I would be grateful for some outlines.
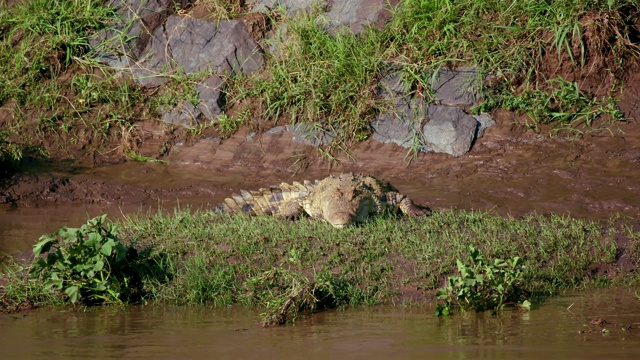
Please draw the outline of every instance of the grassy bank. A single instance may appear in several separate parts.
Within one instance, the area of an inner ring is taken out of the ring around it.
[[[378,79],[389,69],[402,69],[408,91],[415,96],[430,102],[429,71],[443,66],[474,65],[485,75],[492,74],[492,80],[484,83],[485,101],[475,112],[503,108],[526,114],[522,125],[553,134],[568,133],[573,135],[608,126],[624,117],[616,108],[616,100],[624,86],[625,72],[638,58],[638,2],[634,0],[560,1],[517,1],[491,0],[475,1],[405,0],[394,11],[394,17],[384,29],[370,29],[358,35],[339,30],[330,35],[323,28],[318,11],[291,18],[273,13],[266,28],[287,27],[284,37],[260,35],[263,48],[269,49],[269,42],[278,44],[278,51],[267,54],[268,62],[264,70],[247,78],[229,79],[227,99],[230,112],[219,119],[211,119],[214,129],[218,123],[223,137],[248,121],[309,122],[319,131],[338,135],[331,149],[348,150],[348,142],[364,140],[370,135],[368,122],[391,105],[379,98]],[[99,0],[64,0],[58,1],[29,0],[0,8],[0,137],[0,162],[17,162],[25,155],[45,156],[53,150],[66,150],[73,158],[75,148],[99,154],[113,154],[114,147],[135,154],[136,142],[131,139],[136,122],[142,119],[160,119],[158,106],[175,103],[184,91],[196,83],[188,79],[176,79],[158,89],[146,92],[95,60],[89,44],[92,34],[110,27],[116,14]],[[201,1],[213,18],[241,17],[246,8],[239,1]]]
[[[0,6],[0,105],[3,109],[0,118],[0,163],[17,163],[25,156],[46,157],[51,151],[66,150],[83,149],[89,154],[104,152],[107,144],[120,143],[125,144],[133,123],[143,115],[142,111],[145,100],[141,91],[129,81],[118,76],[111,69],[95,60],[90,44],[90,38],[95,32],[108,28],[116,15],[113,9],[104,7],[102,0],[69,0],[57,1],[29,0],[9,6]]]
[[[633,0],[580,2],[571,0],[555,1],[511,1],[491,0],[475,1],[405,0],[394,11],[394,17],[384,29],[370,29],[357,35],[339,29],[328,35],[318,12],[283,21],[287,26],[287,37],[273,41],[280,46],[280,54],[271,55],[268,70],[239,85],[237,98],[253,97],[260,101],[259,115],[276,121],[313,123],[319,130],[337,135],[336,144],[365,139],[370,135],[368,122],[390,106],[379,98],[380,89],[377,82],[389,70],[401,70],[409,94],[426,102],[432,101],[430,83],[435,70],[442,67],[473,66],[480,70],[480,77],[491,76],[491,81],[479,81],[479,91],[485,95],[484,102],[473,111],[480,113],[502,108],[525,114],[523,125],[553,135],[575,135],[610,126],[625,116],[615,107],[628,66],[637,60],[639,52],[637,35],[638,2]]]
[[[521,277],[517,285],[519,293],[534,302],[564,290],[623,281],[637,281],[631,274],[621,272],[616,263],[616,236],[628,237],[631,246],[626,250],[636,263],[640,255],[640,233],[629,230],[619,231],[588,222],[555,215],[530,217],[525,219],[502,218],[486,213],[450,211],[435,213],[430,217],[415,219],[379,218],[361,226],[338,230],[326,223],[307,219],[293,222],[266,217],[231,216],[209,212],[192,213],[188,210],[178,210],[174,213],[132,217],[118,224],[117,236],[125,247],[131,246],[137,250],[135,256],[122,249],[114,252],[111,261],[96,252],[102,260],[95,261],[85,255],[80,262],[92,272],[87,287],[80,292],[82,303],[110,303],[148,301],[185,305],[207,304],[217,306],[240,304],[262,309],[264,324],[282,324],[294,320],[300,313],[349,305],[402,304],[434,300],[435,291],[444,285],[447,276],[457,273],[457,260],[465,262],[469,257],[469,245],[474,244],[487,260],[521,258]],[[71,284],[55,280],[64,273],[58,268],[56,277],[31,275],[33,281],[27,281],[27,269],[13,264],[1,276],[0,304],[4,310],[15,310],[23,306],[60,304],[72,300]],[[101,239],[115,239],[115,230],[101,231]],[[59,291],[44,290],[43,284],[48,281],[48,286],[60,284]],[[100,293],[96,284],[108,285]],[[127,260],[116,263],[116,256]],[[96,268],[98,262],[109,265]],[[116,247],[108,245],[109,252]]]

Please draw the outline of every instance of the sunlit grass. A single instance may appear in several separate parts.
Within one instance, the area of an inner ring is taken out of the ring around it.
[[[80,139],[82,133],[89,133],[93,146],[99,147],[101,141],[114,134],[122,135],[132,124],[143,101],[143,95],[129,82],[117,77],[105,66],[94,60],[91,54],[90,37],[94,32],[107,28],[116,15],[113,9],[103,6],[104,1],[92,0],[73,0],[55,1],[29,0],[0,10],[0,106],[6,105],[13,115],[0,118],[0,161],[20,161],[25,151],[31,155],[47,154],[43,146],[45,139],[56,146],[65,147],[81,142],[86,146],[86,140]]]
[[[525,219],[504,218],[481,212],[440,212],[419,220],[387,218],[377,219],[361,226],[338,230],[323,222],[305,219],[295,222],[266,217],[231,216],[207,212],[193,214],[185,210],[169,215],[157,215],[147,218],[132,217],[124,222],[124,238],[141,248],[164,254],[170,259],[173,276],[171,281],[150,283],[150,297],[163,302],[183,304],[187,303],[240,304],[255,306],[265,309],[265,322],[286,322],[295,318],[299,311],[338,306],[406,301],[404,290],[434,291],[441,286],[445,278],[456,269],[456,259],[466,259],[469,244],[474,244],[489,258],[523,257],[526,290],[539,298],[607,279],[592,273],[593,264],[612,265],[616,260],[615,242],[611,234],[603,234],[600,225],[563,216],[535,216]]]
[[[337,229],[327,223],[305,218],[294,222],[272,217],[254,217],[177,209],[172,213],[131,215],[120,222],[118,237],[124,246],[133,246],[139,255],[129,264],[140,284],[136,289],[136,299],[170,304],[227,306],[237,304],[261,308],[264,324],[279,324],[292,321],[308,311],[347,306],[412,303],[417,292],[432,297],[456,269],[456,260],[467,259],[469,245],[475,245],[487,259],[503,259],[522,258],[522,290],[531,296],[533,302],[566,290],[611,283],[616,274],[616,236],[628,236],[634,239],[639,236],[626,226],[620,231],[604,228],[599,224],[558,215],[532,216],[523,219],[505,218],[483,212],[443,211],[420,219],[380,217],[356,227]],[[5,311],[14,311],[25,304],[46,305],[62,303],[64,295],[43,289],[42,283],[26,280],[27,266],[13,263],[0,279],[0,304]],[[610,273],[599,273],[596,268],[610,268]],[[629,253],[630,258],[637,258],[639,254]],[[630,281],[629,273],[620,273]],[[637,252],[637,246],[626,251]]]

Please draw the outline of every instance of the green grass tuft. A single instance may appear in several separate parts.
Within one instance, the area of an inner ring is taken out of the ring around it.
[[[603,229],[599,224],[557,215],[531,217],[523,219],[504,218],[481,212],[443,211],[421,219],[381,217],[356,227],[337,229],[326,223],[304,218],[295,222],[269,217],[251,217],[182,209],[170,214],[160,213],[148,216],[131,216],[121,223],[119,237],[125,246],[135,248],[139,255],[128,270],[131,278],[137,279],[137,293],[144,301],[154,300],[162,303],[225,306],[236,304],[257,307],[263,311],[263,321],[266,325],[287,323],[306,313],[334,307],[411,302],[433,295],[457,269],[457,260],[466,261],[471,244],[487,259],[518,259],[518,291],[529,294],[534,302],[564,290],[609,283],[616,272],[616,235],[635,239],[639,236],[627,228],[621,230]],[[4,309],[27,300],[45,305],[58,303],[59,296],[43,300],[41,291],[32,294],[16,271],[1,276]],[[610,268],[609,275],[597,272],[597,268]],[[637,252],[637,246],[626,251]]]
[[[29,0],[0,10],[0,104],[11,113],[0,120],[0,160],[19,162],[24,155],[46,155],[45,146],[68,147],[78,143],[99,147],[101,141],[116,133],[123,137],[137,116],[140,105],[143,101],[143,95],[128,82],[113,75],[106,66],[97,62],[92,56],[89,40],[93,33],[108,27],[116,15],[113,9],[103,6],[104,1],[92,0],[63,0],[57,1]]]

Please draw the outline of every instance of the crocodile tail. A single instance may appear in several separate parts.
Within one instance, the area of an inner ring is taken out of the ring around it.
[[[239,194],[235,194],[228,198],[224,199],[224,201],[219,207],[229,213],[244,212],[251,215],[270,215],[276,211],[266,198],[268,196],[273,196],[275,191],[276,198],[279,191],[275,188],[271,189],[261,188],[259,191],[253,191],[241,190]]]
[[[267,188],[262,188],[256,191],[251,191],[241,190],[240,195],[233,195],[225,200],[219,207],[229,213],[242,211],[252,215],[274,215],[295,216],[294,212],[299,208],[299,203],[308,196],[314,183],[305,180],[304,184],[294,182],[291,184],[283,183],[278,186],[274,186]]]
[[[232,197],[224,199],[224,202],[219,206],[229,213],[241,212],[240,211],[254,215],[256,215],[255,209],[256,205],[253,196],[248,191],[242,190],[240,195],[234,194]]]

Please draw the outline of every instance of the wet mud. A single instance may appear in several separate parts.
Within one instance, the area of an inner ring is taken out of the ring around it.
[[[593,220],[604,220],[618,214],[636,221],[640,214],[640,123],[636,120],[640,111],[640,75],[631,75],[619,106],[629,120],[599,131],[592,131],[577,139],[541,135],[520,125],[522,118],[510,112],[500,111],[493,113],[498,125],[488,129],[467,154],[457,158],[444,154],[424,153],[415,155],[393,144],[383,144],[370,140],[355,144],[346,152],[337,152],[334,158],[323,157],[316,149],[297,142],[287,133],[271,135],[263,131],[256,134],[246,127],[227,139],[206,137],[189,141],[178,141],[174,133],[164,131],[157,122],[140,124],[140,154],[152,156],[171,139],[175,140],[163,163],[123,162],[121,157],[113,156],[105,167],[83,162],[54,162],[50,164],[35,163],[26,171],[0,181],[0,206],[5,212],[20,209],[52,209],[56,212],[88,205],[93,206],[130,208],[171,207],[179,204],[200,207],[213,206],[240,189],[252,189],[298,180],[323,178],[331,173],[356,172],[370,174],[387,180],[418,203],[430,206],[433,210],[458,209],[489,211],[502,215],[521,216],[532,213],[560,213]]]
[[[214,140],[203,139],[187,145],[175,146],[166,164],[129,162],[95,168],[58,165],[45,165],[36,172],[18,174],[6,180],[0,192],[0,202],[5,209],[56,205],[93,204],[148,207],[159,203],[174,204],[213,205],[240,189],[251,189],[297,180],[322,178],[331,173],[360,172],[384,178],[419,203],[428,205],[434,209],[472,209],[520,216],[530,213],[567,213],[580,218],[605,219],[617,213],[634,218],[640,214],[640,127],[634,119],[619,125],[614,135],[605,130],[574,140],[541,136],[531,131],[524,131],[512,113],[497,113],[498,125],[489,129],[468,154],[458,158],[443,154],[419,154],[415,157],[395,145],[367,141],[355,145],[349,154],[339,153],[334,161],[320,157],[314,150],[286,138],[247,140],[250,132],[245,129],[219,144],[210,144]]]

